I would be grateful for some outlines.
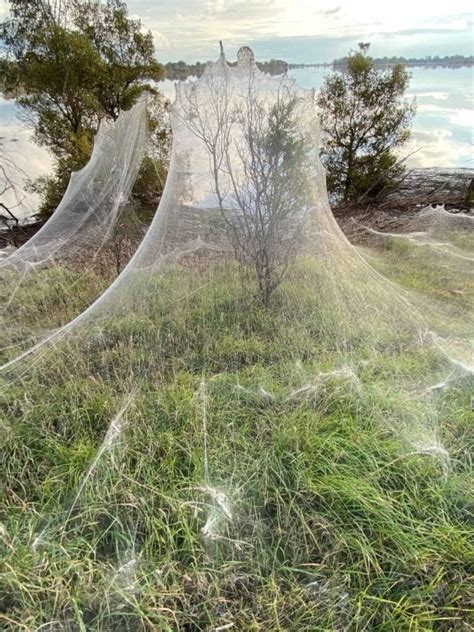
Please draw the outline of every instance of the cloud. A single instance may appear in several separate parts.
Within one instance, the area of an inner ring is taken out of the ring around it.
[[[157,49],[157,50],[164,49],[168,49],[172,47],[172,45],[168,39],[164,34],[159,31],[155,29],[152,29],[152,32],[155,45]]]
[[[410,147],[404,148],[404,155],[408,154],[411,150],[418,149],[417,153],[413,154],[407,161],[407,165],[411,168],[448,167],[460,167],[458,166],[471,167],[473,164],[472,149],[468,142],[462,143],[455,139],[451,131],[443,129],[435,129],[428,132],[418,130],[414,131]]]
[[[373,55],[408,54],[412,55],[470,53],[471,45],[467,22],[472,17],[467,0],[450,0],[449,6],[439,0],[432,0],[429,13],[411,0],[398,0],[398,10],[394,14],[392,6],[367,0],[361,0],[356,4],[347,0],[318,0],[317,7],[305,0],[260,0],[165,0],[128,0],[130,11],[141,16],[144,25],[156,35],[156,43],[160,58],[164,61],[181,59],[192,61],[214,58],[218,53],[218,41],[223,39],[226,49],[257,42],[268,51],[270,56],[283,58],[291,39],[293,55],[286,59],[291,62],[327,61],[347,53],[349,49],[341,50],[340,44],[346,40],[352,47],[362,40],[373,42]],[[309,37],[315,44],[313,48],[321,51],[317,58],[308,48]],[[317,40],[326,42],[326,50],[322,50]]]
[[[425,92],[407,93],[406,96],[408,99],[415,97],[419,99],[426,98],[431,98],[431,99],[444,101],[449,99],[449,93],[442,91],[434,91],[430,92]]]
[[[450,121],[454,126],[466,128],[471,131],[471,136],[473,135],[474,125],[474,111],[471,109],[461,109],[457,110],[452,110],[449,115]]]
[[[0,0],[0,21],[2,21],[8,16],[9,12],[9,8],[7,0]]]
[[[241,0],[241,1],[233,3],[214,13],[216,18],[238,18],[248,20],[255,16],[260,17],[271,16],[273,17],[283,11],[282,7],[278,6],[275,0],[264,0],[256,3],[252,0]]]
[[[472,109],[454,108],[448,108],[433,104],[422,103],[417,106],[417,112],[427,115],[433,114],[436,116],[441,116],[448,121],[451,126],[461,128],[466,128],[470,130],[474,130],[474,112]]]
[[[382,31],[374,33],[374,35],[385,37],[396,37],[426,35],[444,35],[451,32],[455,33],[458,32],[463,32],[466,30],[465,26],[456,25],[456,26],[446,24],[446,26],[428,26],[404,29],[393,31]]]

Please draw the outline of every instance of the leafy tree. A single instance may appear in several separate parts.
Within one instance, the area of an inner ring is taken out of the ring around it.
[[[115,120],[120,111],[131,107],[143,90],[143,81],[152,80],[158,81],[164,77],[164,68],[156,60],[152,32],[143,33],[141,21],[132,19],[128,16],[126,4],[120,0],[108,0],[105,4],[95,0],[76,5],[74,12],[74,24],[87,38],[99,53],[103,63],[96,78],[95,85],[97,97],[105,113]]]
[[[35,141],[51,149],[57,160],[53,177],[39,179],[32,187],[43,196],[42,214],[48,215],[56,206],[66,188],[71,172],[82,167],[90,157],[93,138],[103,117],[116,119],[121,109],[129,109],[144,90],[157,93],[146,81],[162,79],[164,68],[155,60],[152,34],[142,32],[141,23],[129,17],[126,4],[120,0],[66,0],[53,2],[49,0],[10,0],[10,18],[0,26],[0,35],[9,63],[4,65],[5,75],[3,80],[6,89],[18,95],[17,101],[35,121]]]
[[[415,103],[409,103],[403,98],[410,77],[403,65],[396,65],[390,69],[375,68],[373,59],[368,55],[369,43],[360,43],[358,51],[347,58],[347,66],[344,72],[335,72],[327,77],[318,97],[323,135],[322,159],[328,173],[328,189],[345,201],[354,201],[365,195],[374,196],[393,187],[404,172],[404,167],[397,157],[396,151],[407,142],[410,134],[409,127],[415,111]]]

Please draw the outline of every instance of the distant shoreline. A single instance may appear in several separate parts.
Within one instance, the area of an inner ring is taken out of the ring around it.
[[[376,67],[381,68],[389,68],[399,64],[413,68],[440,69],[438,68],[456,69],[474,66],[474,56],[470,57],[457,55],[446,57],[411,58],[393,57],[376,58],[373,60]],[[344,57],[330,62],[304,63],[292,63],[279,59],[273,59],[266,61],[257,61],[258,68],[271,75],[279,75],[295,69],[314,68],[325,68],[335,71],[343,72],[347,66],[348,57]],[[174,80],[184,80],[191,76],[200,77],[204,71],[206,64],[202,62],[188,63],[180,61],[177,62],[168,62],[164,64],[167,79]]]
[[[404,61],[385,61],[375,59],[374,64],[378,67],[392,67],[396,65],[401,64],[407,67],[430,68],[434,69],[441,68],[455,69],[469,67],[474,67],[474,59],[457,62],[444,62],[422,61],[423,60],[413,61],[406,60]],[[310,68],[330,68],[336,70],[345,68],[348,63],[341,61],[334,62],[320,63],[289,64],[289,69]]]
[[[401,57],[377,58],[373,59],[375,66],[389,68],[401,64],[407,67],[433,69],[445,68],[454,70],[459,68],[474,67],[474,56],[466,57],[459,55],[446,57],[410,58],[406,59]],[[284,74],[291,70],[309,68],[326,68],[335,71],[343,72],[347,65],[347,56],[330,62],[292,63],[279,59],[272,59],[265,61],[257,61],[257,65],[262,71],[272,75]],[[183,61],[162,63],[166,73],[164,78],[174,81],[185,80],[189,77],[201,77],[207,64],[199,61],[192,63],[187,63]],[[6,94],[0,78],[0,91],[6,99],[19,96]]]

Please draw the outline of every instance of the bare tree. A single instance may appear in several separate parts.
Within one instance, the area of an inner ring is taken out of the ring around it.
[[[15,214],[15,210],[20,207],[25,198],[22,181],[27,177],[23,171],[15,162],[10,153],[6,149],[2,139],[0,139],[0,220],[3,225],[10,233],[12,239],[13,245],[17,246],[14,229],[19,225],[19,220]]]
[[[246,106],[238,109],[236,116],[236,124],[240,129],[237,151],[239,158],[239,168],[234,168],[230,146],[226,150],[226,165],[232,184],[231,198],[236,202],[236,208],[220,207],[237,257],[243,264],[252,264],[255,270],[262,302],[268,306],[272,294],[285,277],[289,265],[296,255],[308,209],[308,165],[309,146],[298,131],[296,116],[298,99],[291,95],[279,93],[270,109],[253,94],[249,93]]]
[[[298,115],[301,99],[288,91],[283,83],[277,93],[259,95],[258,86],[250,79],[246,95],[235,98],[230,94],[225,76],[208,80],[209,102],[204,108],[192,89],[188,95],[186,125],[204,144],[209,154],[209,165],[213,180],[215,197],[237,260],[242,264],[254,268],[262,303],[268,307],[273,293],[283,280],[298,251],[301,234],[310,209],[308,188],[310,159],[310,146],[299,130]]]

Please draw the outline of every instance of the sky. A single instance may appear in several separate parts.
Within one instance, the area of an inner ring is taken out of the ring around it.
[[[467,0],[431,0],[422,4],[413,0],[397,0],[391,3],[371,0],[285,0],[128,0],[130,15],[141,19],[144,27],[153,33],[159,62],[183,60],[189,62],[216,59],[219,53],[219,39],[223,40],[227,58],[233,60],[240,45],[249,45],[254,49],[257,59],[279,58],[294,63],[326,62],[345,55],[361,41],[371,41],[371,55],[378,57],[395,55],[414,56],[463,54],[473,56],[474,14]],[[410,167],[472,167],[472,131],[474,127],[472,104],[474,72],[469,68],[454,70],[413,69],[408,97],[417,97],[418,110],[413,127],[413,147],[418,151],[409,160]],[[24,124],[14,103],[0,98],[0,136],[22,169],[32,178],[48,172],[52,164],[48,151],[31,143],[31,128]],[[320,69],[303,69],[294,71],[296,80],[304,87],[319,87],[324,71]],[[8,0],[0,0],[0,21],[8,15]],[[36,202],[30,197],[25,197],[24,215],[28,215]],[[168,97],[173,98],[175,88],[169,80],[163,88]]]
[[[388,2],[380,0],[129,0],[128,4],[131,14],[140,18],[145,26],[153,31],[158,56],[161,61],[191,61],[213,59],[218,53],[218,41],[223,40],[227,56],[231,59],[242,44],[251,46],[259,59],[280,58],[294,63],[330,61],[345,54],[361,40],[372,42],[371,52],[375,56],[401,54],[407,56],[473,54],[474,16],[473,4],[468,0],[432,0],[428,3],[411,0]]]
[[[227,56],[232,59],[240,45],[251,45],[259,59],[281,58],[293,63],[330,61],[344,55],[360,41],[370,41],[372,56],[396,55],[413,56],[462,54],[469,55],[474,54],[474,6],[471,0],[433,0],[423,2],[414,0],[398,0],[391,2],[378,0],[127,0],[130,14],[141,19],[143,25],[153,33],[159,61],[203,61],[216,58],[219,52],[218,41],[223,40]],[[0,0],[0,20],[8,14],[8,0]]]

